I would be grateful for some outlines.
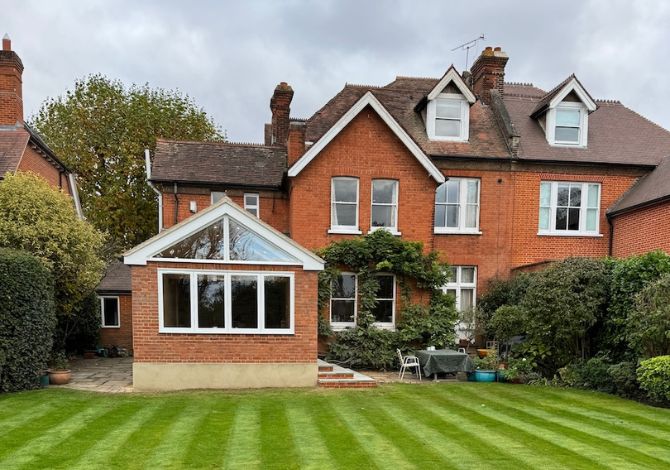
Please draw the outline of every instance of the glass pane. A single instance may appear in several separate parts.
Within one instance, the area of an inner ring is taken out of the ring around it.
[[[579,140],[579,128],[567,127],[559,127],[557,126],[555,130],[555,140],[562,142],[570,142],[577,143]]]
[[[558,108],[556,112],[556,122],[557,126],[576,127],[580,127],[580,111],[577,109],[562,109]]]
[[[479,181],[475,180],[468,180],[467,183],[467,203],[471,203],[478,204],[478,195],[479,197],[478,191]]]
[[[212,191],[211,194],[212,199],[212,203],[215,203],[219,201],[225,196],[225,192]]]
[[[539,228],[542,230],[549,230],[550,228],[550,219],[551,209],[547,207],[545,208],[540,208],[539,221]]]
[[[223,221],[219,220],[208,227],[179,242],[158,254],[155,256],[161,258],[209,259],[216,259],[220,260],[224,259]]]
[[[353,204],[341,204],[334,204],[333,221],[333,226],[346,226],[353,227],[357,226],[356,216],[357,206]]]
[[[234,276],[231,276],[231,296],[232,318],[232,328],[258,328],[257,277],[245,276]]]
[[[230,218],[229,224],[230,238],[230,259],[236,261],[295,261],[295,259],[274,245]]]
[[[460,197],[460,180],[450,180],[445,183],[447,186],[447,203],[459,203]]]
[[[438,99],[436,103],[436,117],[441,118],[460,119],[461,115],[461,102],[458,100],[442,99]]]
[[[566,230],[567,228],[567,209],[565,208],[557,208],[556,213],[556,224],[555,226],[556,230]]]
[[[188,328],[191,326],[190,297],[190,276],[187,274],[163,274],[162,280],[163,288],[162,296],[163,304],[163,322],[165,327],[178,327]]]
[[[459,206],[453,205],[448,205],[446,211],[447,209],[446,218],[446,226],[452,228],[457,228],[459,224]]]
[[[258,204],[258,195],[248,194],[244,196],[244,204],[247,206],[257,206]]]
[[[586,230],[589,231],[596,231],[597,223],[597,213],[598,213],[597,209],[587,209]]]
[[[466,209],[465,228],[476,228],[477,224],[477,220],[478,206],[476,205],[466,205]]]
[[[579,230],[579,223],[580,209],[578,208],[570,208],[569,210],[568,225],[568,230],[572,230],[577,231]]]
[[[355,302],[352,300],[332,300],[331,303],[331,322],[338,322],[343,323],[354,322],[354,316]]]
[[[201,328],[225,328],[224,309],[224,299],[225,295],[224,276],[208,275],[198,275],[198,326]]]
[[[372,312],[376,322],[385,323],[393,323],[393,300],[380,300],[375,307]]]
[[[379,283],[379,290],[377,291],[376,298],[394,298],[394,277],[391,275],[378,275],[377,279]]]
[[[589,184],[588,187],[588,206],[586,207],[593,208],[598,208],[599,206],[598,196],[599,190],[599,185],[595,184]]]
[[[459,281],[463,284],[471,284],[475,283],[475,268],[473,267],[462,267],[461,270],[461,281]]]
[[[118,298],[103,298],[104,320],[104,326],[119,326],[119,319]]]
[[[558,185],[557,204],[559,206],[568,206],[569,196],[569,185],[564,184],[560,184]]]
[[[460,302],[459,309],[462,311],[466,311],[473,308],[474,304],[474,289],[461,289]]]
[[[258,208],[256,207],[247,207],[245,210],[251,214],[257,217],[258,217]]]
[[[285,329],[290,328],[290,280],[288,277],[276,276],[266,276],[264,279],[265,315],[265,328],[277,329]]]
[[[373,180],[373,203],[395,203],[395,191],[397,182],[389,180]]]
[[[450,266],[452,267],[449,267],[450,271],[450,275],[449,282],[453,283],[457,282],[458,279],[457,274],[458,268],[454,266]]]
[[[439,136],[450,137],[459,137],[461,128],[461,120],[454,120],[436,119],[435,124],[435,135]]]
[[[457,290],[455,289],[447,289],[446,292],[447,295],[452,295],[455,299],[457,295]]]
[[[338,276],[332,280],[332,298],[348,298],[352,299],[355,297],[356,281],[356,276],[352,274],[344,274]]]
[[[446,225],[446,206],[444,205],[437,205],[435,208],[435,226],[438,227],[445,227]]]
[[[542,182],[540,186],[540,205],[543,207],[549,207],[551,199],[551,183],[546,182]]]
[[[348,179],[334,179],[333,182],[335,201],[340,202],[357,202],[357,188],[358,184],[356,180]]]
[[[570,206],[575,207],[580,207],[581,205],[581,186],[570,185]]]
[[[447,202],[447,183],[444,183],[439,186],[438,187],[436,191],[436,202],[441,203]]]
[[[372,208],[372,223],[371,221],[373,227],[395,227],[394,206],[379,206],[373,205]]]

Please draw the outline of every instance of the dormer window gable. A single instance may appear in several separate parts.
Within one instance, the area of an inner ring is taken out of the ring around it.
[[[545,132],[546,140],[551,146],[560,147],[587,148],[588,142],[588,120],[589,114],[597,109],[597,105],[573,74],[562,84],[547,94],[538,104],[531,116],[537,120]]]
[[[469,138],[469,115],[470,107],[477,99],[452,65],[447,72],[426,97],[426,107],[424,117],[427,135],[430,140],[441,141],[467,142]]]

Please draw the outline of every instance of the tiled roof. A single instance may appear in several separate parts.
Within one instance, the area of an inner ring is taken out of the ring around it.
[[[534,117],[538,116],[547,109],[550,103],[573,78],[586,93],[591,100],[595,101],[586,90],[581,83],[573,73],[564,80],[550,91],[545,94],[536,105],[534,109],[531,114]]]
[[[622,196],[613,206],[608,209],[608,214],[616,214],[634,208],[670,198],[670,157],[665,157],[657,167],[650,173],[639,179],[637,183]]]
[[[193,142],[158,140],[152,166],[152,181],[163,182],[184,182],[259,187],[279,188],[282,184],[287,162],[286,148],[253,144],[242,144],[222,142]]]
[[[0,179],[6,172],[14,172],[17,168],[30,138],[30,134],[25,129],[13,127],[0,127]]]
[[[102,293],[107,292],[112,293],[131,292],[131,268],[119,261],[115,261],[108,266],[106,273],[99,285],[97,286],[96,291]]]

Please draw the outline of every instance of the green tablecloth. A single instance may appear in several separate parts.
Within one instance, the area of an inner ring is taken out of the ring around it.
[[[467,372],[474,370],[472,361],[467,354],[447,349],[431,351],[425,350],[416,351],[416,355],[422,367],[425,377],[437,373],[444,373]]]

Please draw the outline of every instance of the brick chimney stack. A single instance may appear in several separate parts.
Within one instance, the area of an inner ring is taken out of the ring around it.
[[[14,126],[18,123],[23,125],[22,75],[24,67],[20,58],[11,48],[11,40],[6,33],[2,40],[2,49],[0,52],[0,126]]]
[[[472,87],[474,92],[483,103],[490,104],[490,90],[497,89],[502,95],[504,86],[504,78],[505,66],[509,58],[507,54],[502,51],[500,47],[486,47],[471,67],[471,73]]]
[[[272,124],[271,143],[274,145],[286,145],[288,139],[290,123],[290,106],[294,93],[291,87],[285,82],[281,82],[275,89],[270,102],[270,107],[272,114]]]

